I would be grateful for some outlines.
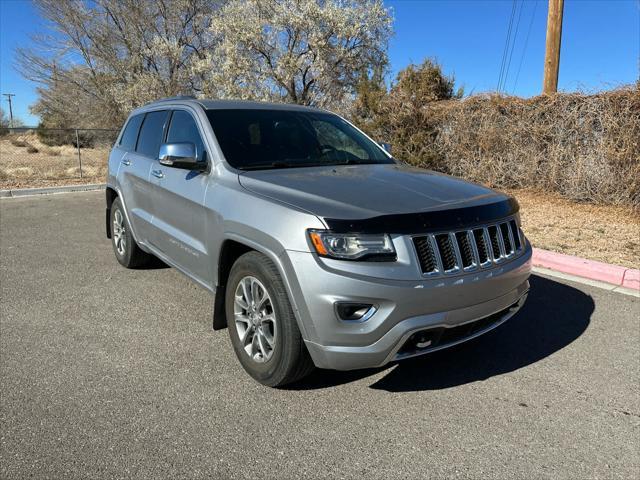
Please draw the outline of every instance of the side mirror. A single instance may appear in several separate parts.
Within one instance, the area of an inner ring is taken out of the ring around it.
[[[161,145],[159,153],[159,163],[165,166],[190,170],[204,170],[206,163],[197,161],[195,145],[190,142],[186,142],[182,143],[169,143]]]
[[[392,144],[383,142],[379,144],[387,153],[391,154],[391,145]]]

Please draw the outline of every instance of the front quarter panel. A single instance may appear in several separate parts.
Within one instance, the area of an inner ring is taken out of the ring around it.
[[[324,228],[323,224],[315,215],[249,192],[238,183],[237,176],[227,172],[214,179],[207,190],[205,201],[207,216],[207,233],[208,251],[212,252],[212,276],[211,283],[214,289],[219,283],[217,276],[220,254],[223,243],[227,240],[236,241],[262,253],[274,262],[278,269],[284,282],[301,330],[304,337],[306,329],[300,320],[301,315],[296,300],[299,296],[299,287],[296,279],[287,274],[292,269],[285,263],[289,260],[285,251],[311,252],[306,237],[306,230],[310,228]]]

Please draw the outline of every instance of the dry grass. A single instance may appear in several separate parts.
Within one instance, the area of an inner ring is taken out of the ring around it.
[[[631,205],[640,211],[640,85],[589,95],[578,93],[540,96],[528,99],[495,95],[478,95],[459,100],[437,101],[418,106],[402,97],[396,98],[391,92],[373,136],[386,139],[394,145],[394,154],[410,163],[501,188],[529,188],[558,193],[567,199],[605,204]]]
[[[21,188],[76,183],[100,183],[105,181],[108,155],[111,145],[108,141],[94,148],[81,148],[81,154],[83,178],[80,178],[80,173],[77,148],[71,145],[55,146],[49,146],[41,142],[34,132],[18,134],[13,134],[0,137],[0,189]]]
[[[529,190],[513,190],[508,192],[517,198],[520,204],[524,232],[535,247],[627,267],[640,268],[640,215],[629,207],[572,202],[556,194],[550,194]]]

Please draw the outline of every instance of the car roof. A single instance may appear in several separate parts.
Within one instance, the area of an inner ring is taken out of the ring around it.
[[[326,111],[316,108],[295,104],[264,102],[241,100],[224,100],[198,99],[188,96],[181,96],[161,99],[147,104],[135,111],[139,112],[144,111],[148,108],[165,105],[199,105],[206,110],[238,109],[247,110],[245,109],[276,110],[283,110],[304,111],[320,113],[327,113]]]

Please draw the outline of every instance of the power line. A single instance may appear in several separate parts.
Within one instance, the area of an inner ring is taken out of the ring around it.
[[[497,88],[497,92],[500,92],[500,86],[502,82],[503,75],[507,57],[513,23],[515,15],[516,7],[516,0],[513,0],[512,5],[506,40],[502,58],[501,63]]]
[[[515,49],[519,27],[520,19],[521,21],[522,11],[524,7],[524,0],[521,0],[519,12],[516,23],[516,26],[510,53],[503,80],[502,89],[506,91],[506,86],[509,72],[513,53]]]
[[[514,83],[512,89],[512,93],[515,92],[523,62],[527,48],[530,34],[535,17],[539,0],[536,0],[534,6],[526,36],[522,52],[521,57],[518,68]]]

